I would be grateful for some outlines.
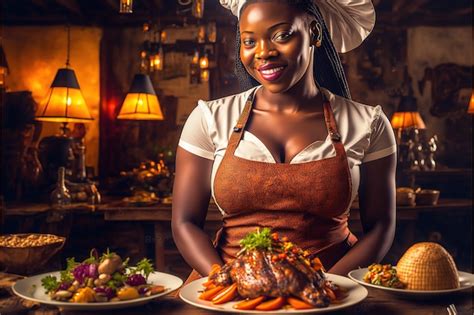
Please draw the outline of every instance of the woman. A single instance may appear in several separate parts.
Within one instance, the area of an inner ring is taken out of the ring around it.
[[[239,249],[239,241],[246,233],[268,226],[320,258],[329,273],[345,275],[350,270],[381,260],[391,246],[395,227],[395,181],[396,147],[392,129],[380,106],[372,107],[351,101],[342,67],[329,33],[340,52],[356,47],[370,31],[374,21],[373,7],[370,0],[321,2],[318,9],[313,2],[300,0],[251,1],[239,0],[225,4],[239,19],[238,43],[240,47],[237,70],[243,85],[248,88],[245,92],[209,102],[200,101],[186,122],[177,151],[172,224],[174,240],[187,262],[201,275],[207,275],[213,264],[221,264],[233,258]],[[213,244],[203,229],[209,201],[211,194],[223,215],[223,225]],[[347,224],[350,206],[358,191],[360,204],[360,216],[365,235],[359,240],[349,231]]]

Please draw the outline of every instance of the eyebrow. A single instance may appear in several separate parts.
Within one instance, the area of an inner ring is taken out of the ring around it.
[[[270,27],[269,30],[271,30],[285,24],[292,25],[291,23],[287,22],[280,22],[282,23],[278,23]],[[253,33],[255,32],[248,31],[245,31],[241,32],[241,34],[246,33],[254,34]]]

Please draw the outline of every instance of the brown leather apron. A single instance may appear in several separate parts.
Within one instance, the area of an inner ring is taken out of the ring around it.
[[[326,99],[324,103],[324,112],[326,126],[336,153],[334,157],[297,164],[260,162],[246,159],[235,156],[235,152],[241,138],[253,106],[253,94],[248,99],[241,115],[230,137],[226,152],[216,174],[214,182],[214,193],[217,204],[227,213],[223,216],[223,226],[216,234],[215,245],[223,260],[227,262],[235,257],[240,248],[238,243],[248,232],[253,232],[258,228],[269,227],[315,256],[319,257],[326,269],[331,268],[353,245],[358,239],[348,230],[348,209],[351,198],[351,178],[346,155],[330,104]],[[194,271],[190,277],[195,278],[198,274]]]

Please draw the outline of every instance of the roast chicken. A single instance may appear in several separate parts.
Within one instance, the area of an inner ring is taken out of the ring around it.
[[[325,286],[334,286],[326,278],[319,259],[309,259],[309,254],[283,238],[281,240],[276,233],[271,233],[269,229],[265,229],[249,234],[241,243],[242,249],[237,255],[235,259],[222,266],[217,272],[210,274],[209,279],[217,285],[226,286],[236,283],[239,295],[244,298],[255,298],[259,296],[280,297],[295,296],[315,307],[327,307],[331,301],[324,290]]]

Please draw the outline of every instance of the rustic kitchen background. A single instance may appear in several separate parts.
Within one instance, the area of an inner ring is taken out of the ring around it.
[[[2,119],[1,156],[2,186],[1,195],[2,233],[47,232],[67,236],[66,246],[49,264],[60,264],[64,257],[86,257],[92,247],[113,249],[137,259],[146,255],[159,262],[158,267],[185,276],[189,269],[175,249],[170,233],[169,225],[174,156],[183,123],[199,99],[208,100],[239,92],[237,80],[233,73],[236,19],[213,0],[134,0],[131,13],[120,13],[120,0],[3,0],[2,5],[1,57],[0,74]],[[399,142],[398,186],[440,190],[440,198],[435,206],[400,202],[396,240],[385,260],[394,261],[415,241],[431,240],[439,242],[449,249],[461,270],[472,271],[472,146],[473,94],[472,1],[376,0],[377,21],[375,29],[362,46],[341,56],[354,100],[369,104],[380,104],[389,119],[399,112],[411,112],[413,124],[400,124],[392,120]],[[38,106],[45,103],[57,70],[65,66],[68,53],[70,66],[74,71],[92,120],[68,124],[67,137],[71,139],[63,164],[50,139],[60,132],[60,120],[53,122],[36,120]],[[140,73],[148,75],[156,92],[164,118],[159,120],[117,118],[135,75]],[[72,195],[72,204],[57,208],[51,200],[51,191],[56,188],[58,166],[65,166],[66,184]],[[219,216],[214,208],[208,223],[209,234],[217,228]],[[356,217],[351,222],[355,231],[361,233]]]

